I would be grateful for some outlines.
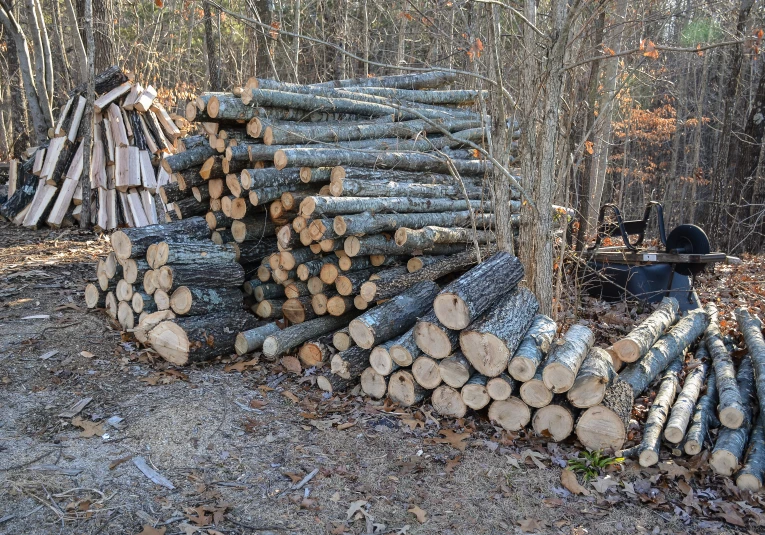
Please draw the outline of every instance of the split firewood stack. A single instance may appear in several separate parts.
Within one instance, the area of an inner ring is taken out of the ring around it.
[[[85,85],[75,88],[60,112],[56,124],[49,132],[49,141],[42,146],[30,148],[24,162],[12,162],[7,201],[0,208],[0,215],[20,225],[34,229],[43,224],[56,228],[79,221],[83,202],[90,202],[91,225],[100,230],[112,230],[121,226],[140,227],[157,223],[160,218],[164,219],[165,206],[157,204],[155,196],[158,188],[169,182],[171,176],[162,172],[158,162],[164,157],[184,150],[183,136],[188,125],[184,118],[170,114],[157,99],[157,92],[152,86],[144,87],[115,66],[98,75],[95,81],[94,123],[90,176],[91,199],[82,199],[80,178],[83,173],[83,142],[87,102]]]

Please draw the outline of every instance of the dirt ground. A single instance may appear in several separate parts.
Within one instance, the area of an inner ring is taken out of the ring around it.
[[[587,486],[589,495],[573,495],[560,484],[561,467],[579,452],[573,439],[558,445],[536,438],[503,433],[480,414],[457,421],[435,419],[426,405],[409,412],[355,396],[327,398],[311,385],[312,376],[297,377],[280,368],[250,358],[174,371],[121,335],[100,311],[86,311],[82,297],[84,285],[92,280],[98,255],[107,252],[108,242],[77,230],[27,231],[0,222],[0,534],[246,534],[398,533],[403,534],[496,534],[530,532],[571,534],[763,532],[763,495],[740,496],[735,488],[704,470],[705,459],[678,460],[673,467],[642,469],[629,460]],[[138,469],[141,459],[165,480],[157,485]],[[90,401],[76,415],[65,412],[88,397]],[[315,471],[314,477],[300,487],[301,479]]]

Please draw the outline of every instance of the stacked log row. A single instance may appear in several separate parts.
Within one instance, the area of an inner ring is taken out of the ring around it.
[[[144,87],[116,67],[111,67],[96,77],[96,97],[93,108],[92,150],[89,169],[84,169],[84,144],[87,100],[84,87],[75,88],[60,111],[55,126],[49,130],[49,141],[30,151],[28,159],[20,165],[14,166],[15,173],[10,177],[8,198],[0,207],[0,215],[20,225],[31,228],[45,224],[54,228],[71,225],[79,221],[83,203],[89,204],[91,219],[88,226],[104,231],[124,227],[143,227],[163,220],[168,207],[157,198],[158,189],[172,181],[172,177],[161,171],[160,162],[166,157],[182,152],[188,147],[182,138],[186,133],[188,124],[183,118],[169,113],[157,98],[157,92],[152,86]],[[83,175],[90,183],[90,198],[83,199],[82,186]]]

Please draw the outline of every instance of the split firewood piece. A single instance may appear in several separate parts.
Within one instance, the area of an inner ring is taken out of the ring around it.
[[[349,331],[356,344],[363,348],[370,348],[382,342],[404,333],[429,309],[433,299],[438,293],[438,285],[431,281],[424,281],[414,286],[392,299],[365,312],[357,318],[350,322]]]
[[[709,463],[715,473],[726,476],[730,476],[740,468],[752,425],[752,402],[756,400],[756,393],[754,381],[754,371],[750,357],[745,357],[740,363],[737,375],[737,379],[744,410],[744,420],[742,425],[734,430],[723,426],[719,431],[715,445],[710,458]]]
[[[474,373],[474,369],[466,357],[460,352],[456,352],[455,354],[442,360],[438,363],[440,375],[444,383],[453,388],[458,389],[464,385]]]
[[[489,377],[495,377],[507,370],[509,362],[534,319],[539,305],[534,295],[527,288],[519,288],[500,295],[497,301],[489,306],[484,315],[462,330],[459,336],[460,348],[476,370]],[[436,314],[443,324],[443,314],[439,314],[437,309],[438,299],[445,295],[458,295],[454,293],[441,292],[434,303]]]
[[[235,325],[246,330],[254,327],[257,319],[245,311],[235,310],[226,310],[202,316],[190,316],[160,323],[149,332],[148,339],[151,346],[161,356],[170,363],[177,365],[184,365],[209,360],[215,357],[233,352],[237,333],[228,326]]]
[[[477,262],[476,250],[472,249],[461,253],[446,257],[423,268],[414,273],[410,273],[392,278],[383,278],[378,281],[370,281],[362,285],[360,295],[368,302],[391,298],[417,283],[427,280],[435,280],[448,274],[468,268]],[[491,247],[481,249],[480,254],[482,259],[491,254],[495,249]],[[380,272],[381,276],[386,272]]]
[[[575,431],[578,439],[588,450],[595,451],[610,448],[614,450],[621,450],[625,441],[634,399],[632,386],[618,378],[607,388],[602,403],[587,409],[581,414],[576,424]]]
[[[505,251],[500,251],[482,262],[448,285],[436,298],[433,304],[435,312],[438,318],[446,327],[457,330],[465,329],[493,304],[500,296],[514,289],[523,276],[523,267],[518,259]],[[426,268],[411,275],[421,274]]]
[[[543,437],[550,437],[556,442],[560,442],[566,439],[573,433],[576,420],[577,410],[568,403],[563,395],[557,395],[551,403],[535,411],[531,420],[532,428],[537,435]]]
[[[697,366],[688,372],[685,378],[682,390],[679,395],[672,408],[670,416],[667,422],[664,434],[664,438],[671,443],[678,444],[682,442],[694,412],[700,392],[704,385],[709,367],[707,361],[697,361]],[[697,360],[702,357],[702,351],[697,350],[695,356]],[[707,356],[705,350],[703,356]]]
[[[493,400],[503,400],[508,399],[512,394],[518,390],[518,383],[508,375],[504,373],[499,376],[492,378],[487,381],[486,388],[489,395]]]
[[[488,377],[479,373],[474,373],[468,381],[463,386],[460,392],[463,400],[467,407],[477,410],[484,408],[491,402],[491,398],[488,392],[486,385],[488,381]]]
[[[416,382],[424,388],[428,390],[432,390],[442,383],[440,372],[438,361],[427,356],[423,355],[414,360],[412,365],[411,372]]]
[[[755,372],[757,394],[760,414],[765,415],[765,339],[762,333],[762,325],[759,319],[750,315],[746,309],[742,308],[737,308],[735,313],[738,324],[744,338]]]
[[[132,88],[132,83],[128,81],[110,90],[106,93],[102,95],[95,101],[93,105],[95,113],[99,113],[111,103],[123,95],[129,92]]]
[[[398,364],[394,362],[390,354],[390,348],[396,341],[396,339],[392,339],[374,347],[370,353],[369,362],[370,367],[383,376],[388,376],[399,368]],[[415,373],[415,379],[418,377]]]
[[[689,455],[696,455],[701,452],[704,443],[708,436],[708,430],[719,425],[716,415],[717,400],[716,381],[714,368],[710,367],[710,371],[709,376],[706,382],[706,391],[701,397],[695,407],[692,418],[683,443],[682,450]]]
[[[542,377],[542,369],[540,368],[533,378],[521,384],[519,391],[520,398],[530,407],[535,408],[541,408],[551,403],[554,395],[545,384]]]
[[[748,490],[755,493],[761,489],[765,480],[765,416],[760,415],[752,431],[749,441],[749,446],[746,456],[745,464],[736,476],[736,485],[742,490]]]
[[[181,286],[190,286],[220,288],[239,288],[245,281],[244,270],[240,264],[233,262],[212,262],[211,263],[164,265],[158,271],[157,283],[159,288],[167,292],[174,290]]]
[[[494,400],[489,407],[488,414],[490,421],[496,422],[504,429],[510,431],[517,431],[524,428],[531,421],[531,412],[529,408],[521,399],[512,396],[505,400]]]
[[[242,308],[243,300],[242,292],[237,288],[226,288],[216,289],[204,287],[179,286],[170,297],[170,307],[174,313],[180,316],[185,315],[204,315],[225,310],[237,310]]]
[[[395,363],[402,367],[407,367],[411,365],[415,359],[420,353],[418,348],[414,340],[414,327],[413,327],[397,338],[393,339],[393,342],[389,350],[391,357]]]
[[[111,245],[118,258],[125,259],[145,255],[148,246],[163,240],[169,235],[183,235],[190,239],[209,239],[211,230],[203,217],[192,217],[168,224],[153,225],[149,227],[139,228],[121,229],[113,233],[111,237]]]
[[[386,395],[388,386],[387,383],[387,377],[379,374],[373,368],[369,367],[362,372],[360,379],[362,390],[368,395],[374,399],[381,399]]]
[[[554,393],[563,393],[568,391],[573,385],[581,366],[593,345],[595,338],[591,330],[583,325],[577,324],[571,326],[565,336],[552,347],[542,371],[543,381],[550,391]]]
[[[642,439],[639,450],[639,464],[644,467],[652,466],[658,463],[662,432],[679,387],[679,380],[678,376],[683,367],[683,361],[679,358],[673,361],[666,369],[659,385],[656,396],[652,403],[644,426]]]
[[[599,348],[591,348],[579,371],[572,387],[567,393],[567,397],[573,406],[579,408],[588,408],[599,404],[602,400],[608,386],[612,383],[616,376],[612,363],[611,356],[606,350]],[[691,410],[695,400],[691,404]]]
[[[145,113],[149,110],[154,100],[157,96],[157,92],[150,84],[136,100],[133,106],[135,110],[140,112]]]
[[[735,368],[729,351],[724,344],[720,330],[717,307],[711,302],[706,305],[705,309],[709,318],[709,324],[704,334],[704,339],[708,350],[711,355],[716,377],[719,402],[717,411],[719,419],[722,425],[731,429],[736,429],[743,424],[745,411],[736,378]]]
[[[251,308],[260,319],[272,319],[274,320],[282,318],[283,314],[283,306],[286,301],[273,299],[271,300],[264,300]]]
[[[327,361],[331,353],[329,348],[324,339],[319,339],[321,340],[310,341],[303,344],[298,353],[298,357],[302,365],[307,368],[320,366],[323,362]]]
[[[346,327],[335,332],[332,339],[332,345],[339,351],[344,351],[348,349],[353,345],[353,341],[350,335],[347,327]]]
[[[398,370],[390,376],[388,384],[388,396],[394,402],[405,407],[411,406],[423,400],[428,392],[426,389],[416,382],[410,371],[406,370]]]
[[[613,344],[613,350],[622,362],[634,362],[647,353],[653,345],[666,330],[678,320],[679,302],[673,297],[665,297],[654,312],[624,338]]]
[[[438,319],[433,311],[430,312],[418,320],[413,331],[414,340],[421,352],[435,359],[443,359],[454,353],[458,350],[460,346],[459,342],[460,332],[444,327]]]
[[[690,312],[675,324],[666,334],[659,338],[646,355],[638,361],[631,364],[620,373],[619,378],[630,385],[633,391],[633,399],[643,392],[646,388],[669,364],[673,360],[681,356],[685,350],[698,338],[703,334],[709,323],[709,318],[703,310],[698,309]]]
[[[346,326],[353,315],[337,317],[327,315],[297,325],[293,325],[282,330],[267,337],[263,344],[263,352],[266,357],[274,358],[284,354],[303,343],[309,340],[314,339],[327,333]]]
[[[508,371],[511,376],[518,381],[524,382],[533,378],[537,371],[538,366],[542,363],[551,346],[557,331],[557,324],[552,318],[542,314],[537,314],[508,365]]]

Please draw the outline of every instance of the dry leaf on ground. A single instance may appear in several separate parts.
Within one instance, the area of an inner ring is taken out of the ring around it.
[[[409,509],[408,508],[408,512],[412,513],[416,518],[419,523],[425,523],[427,520],[427,512],[416,505]]]
[[[290,400],[294,403],[299,403],[299,399],[296,395],[291,392],[287,391],[280,393],[285,397]]]
[[[167,529],[167,527],[155,528],[147,524],[145,524],[142,531],[137,535],[164,535]]]
[[[84,430],[80,433],[80,437],[87,438],[95,436],[103,436],[105,432],[103,422],[93,422],[82,418],[78,416],[72,420],[72,424],[83,429]]]
[[[299,361],[296,357],[292,356],[285,356],[280,361],[281,365],[288,371],[298,375],[302,373],[302,367]]]
[[[443,429],[438,432],[444,437],[442,438],[439,437],[426,439],[425,444],[448,444],[457,449],[464,452],[467,445],[466,440],[470,437],[470,433],[457,433],[454,431],[447,429]]]
[[[227,372],[232,372],[236,371],[241,373],[248,369],[256,367],[259,363],[259,359],[256,357],[248,361],[241,361],[225,366],[224,371]]]
[[[347,511],[347,519],[352,519],[358,512],[365,517],[368,513],[362,508],[369,503],[365,500],[359,500],[351,503]]]
[[[576,475],[571,469],[566,469],[561,472],[561,485],[569,491],[574,494],[589,495],[589,491],[578,482]]]
[[[610,476],[604,477],[598,477],[592,484],[596,491],[602,494],[606,493],[609,488],[618,486],[618,482]]]
[[[520,529],[524,532],[528,533],[535,532],[540,530],[544,527],[544,523],[532,518],[526,518],[520,522]]]

